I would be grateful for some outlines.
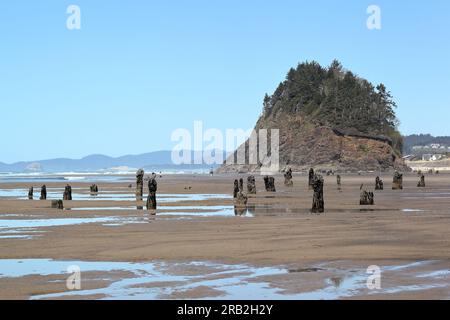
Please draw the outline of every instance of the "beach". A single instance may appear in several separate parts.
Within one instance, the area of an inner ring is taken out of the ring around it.
[[[293,178],[293,188],[284,186],[282,175],[275,176],[277,192],[264,192],[263,176],[256,175],[257,195],[249,195],[247,211],[235,213],[232,196],[234,179],[248,176],[227,174],[211,176],[203,174],[165,175],[158,177],[158,208],[156,216],[148,213],[144,201],[138,203],[134,197],[134,176],[125,179],[98,181],[99,195],[90,195],[89,188],[92,180],[46,181],[49,200],[27,200],[28,187],[34,185],[36,199],[42,183],[16,181],[0,183],[0,297],[4,299],[184,299],[245,298],[258,299],[448,299],[450,295],[450,213],[450,174],[426,175],[426,188],[417,188],[418,176],[412,173],[404,175],[404,190],[391,190],[392,174],[382,174],[385,190],[375,192],[375,206],[359,206],[361,183],[368,190],[373,190],[376,174],[342,174],[342,191],[338,190],[335,176],[324,176],[325,214],[311,214],[312,191],[308,189],[307,175],[296,173]],[[66,287],[67,269],[71,265],[80,265],[82,290],[70,290]],[[371,290],[366,285],[368,266],[379,266],[381,271],[381,288]],[[51,209],[51,199],[62,199],[63,188],[68,183],[73,187],[74,201],[64,201],[65,210]]]

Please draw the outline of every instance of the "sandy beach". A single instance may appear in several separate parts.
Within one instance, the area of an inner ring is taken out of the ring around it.
[[[130,181],[99,182],[99,195],[90,196],[88,182],[71,181],[75,200],[64,202],[65,210],[50,209],[52,198],[61,198],[66,181],[46,182],[50,200],[26,200],[28,187],[34,185],[36,199],[42,183],[12,182],[0,184],[0,299],[108,299],[137,298],[160,299],[190,298],[199,299],[215,298],[296,299],[448,299],[450,295],[450,214],[450,174],[426,175],[427,188],[417,188],[418,177],[414,174],[404,175],[404,190],[391,191],[392,175],[383,175],[385,190],[375,192],[375,206],[359,206],[360,184],[373,191],[376,174],[342,175],[342,191],[337,191],[336,176],[325,176],[325,214],[309,214],[313,194],[308,188],[306,174],[294,174],[294,188],[284,187],[282,175],[276,177],[276,193],[265,193],[262,176],[256,176],[257,194],[249,198],[249,207],[245,215],[235,215],[232,196],[233,180],[247,175],[168,175],[158,178],[158,210],[156,216],[149,215],[143,202],[135,202],[133,188],[129,188]],[[82,290],[67,290],[67,266],[80,265]],[[366,285],[367,268],[373,265],[381,267],[381,289],[369,290]]]

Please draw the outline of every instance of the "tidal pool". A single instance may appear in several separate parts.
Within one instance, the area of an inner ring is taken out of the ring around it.
[[[365,269],[360,268],[342,269],[324,263],[307,269],[318,275],[315,279],[317,289],[310,290],[306,284],[303,291],[299,284],[305,283],[305,272],[291,273],[285,266],[258,267],[246,264],[226,264],[204,261],[170,263],[161,261],[136,263],[123,262],[58,261],[47,259],[2,259],[0,263],[0,283],[3,278],[19,278],[32,275],[39,276],[62,275],[68,278],[75,269],[80,271],[81,290],[70,290],[65,288],[65,282],[61,286],[61,291],[48,294],[32,295],[31,299],[71,298],[71,296],[100,297],[104,299],[231,299],[240,300],[297,299],[306,300],[335,299],[356,297],[362,293],[366,295],[377,294],[387,294],[425,290],[436,288],[448,287],[447,281],[441,278],[449,275],[448,270],[437,270],[427,273],[417,272],[429,262],[420,262],[394,266],[381,266],[382,272],[398,272],[393,276],[404,276],[406,271],[409,276],[407,283],[402,282],[386,284],[381,288],[367,292],[367,283],[368,275]],[[89,281],[110,279],[108,283],[93,289],[84,289],[83,274],[96,272],[87,277]],[[278,282],[279,278],[289,277],[289,283],[298,283],[294,292],[286,287],[286,280]],[[425,277],[429,282],[420,283]],[[124,271],[123,275],[117,272]]]

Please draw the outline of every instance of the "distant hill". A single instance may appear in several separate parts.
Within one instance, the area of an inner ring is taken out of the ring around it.
[[[436,144],[445,145],[449,147],[450,147],[450,137],[446,136],[438,136],[436,137],[429,134],[415,134],[411,135],[408,135],[403,137],[404,144],[404,148],[403,150],[405,154],[410,154],[414,151],[411,149],[415,146],[426,146],[432,144]]]
[[[279,129],[280,139],[279,154],[281,170],[285,167],[290,167],[295,170],[302,170],[312,167],[351,171],[364,170],[377,170],[406,169],[402,159],[402,138],[397,129],[398,123],[395,113],[396,105],[390,93],[383,84],[374,85],[343,68],[336,59],[329,67],[323,67],[315,62],[305,62],[290,70],[287,75],[271,96],[266,94],[263,104],[263,111],[254,129]],[[258,171],[264,159],[259,159],[259,164],[230,164],[229,161],[220,168],[218,172],[239,171]],[[237,150],[248,153],[248,141]]]
[[[195,165],[176,165],[172,163],[172,158],[171,151],[158,151],[136,155],[127,155],[119,157],[111,157],[104,155],[90,155],[80,159],[59,158],[55,159],[21,162],[10,164],[0,163],[0,172],[55,172],[90,171],[107,170],[113,168],[120,170],[120,167],[139,168],[153,167],[158,168],[176,168],[183,169],[190,168],[209,167],[205,164]],[[193,159],[194,152],[190,151]],[[224,152],[224,157],[226,156],[224,151],[216,151],[219,152]]]

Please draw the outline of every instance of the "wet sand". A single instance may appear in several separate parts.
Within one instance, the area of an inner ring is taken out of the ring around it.
[[[79,200],[65,202],[65,206],[75,210],[50,209],[50,200],[44,201],[17,200],[17,197],[0,197],[0,224],[13,225],[19,220],[50,219],[85,219],[84,223],[37,227],[0,229],[0,259],[51,259],[59,261],[125,262],[148,263],[159,261],[166,263],[213,262],[227,265],[244,264],[260,268],[269,267],[290,270],[304,270],[324,263],[326,271],[303,272],[258,276],[257,281],[282,292],[281,297],[272,295],[266,298],[321,298],[320,295],[298,296],[303,292],[310,292],[351,276],[351,271],[363,274],[369,265],[384,267],[405,265],[423,260],[424,265],[412,268],[410,272],[383,273],[384,283],[393,288],[417,284],[416,290],[401,290],[381,291],[353,290],[352,294],[330,295],[322,292],[322,298],[369,298],[446,299],[450,297],[450,286],[424,286],[433,283],[449,283],[446,277],[417,278],[416,273],[450,269],[450,174],[427,175],[427,188],[417,189],[418,175],[405,175],[403,191],[391,191],[391,176],[382,176],[386,190],[375,192],[375,206],[359,207],[359,188],[362,182],[369,190],[374,188],[375,174],[342,176],[342,193],[337,190],[335,176],[325,177],[325,214],[309,214],[313,193],[307,189],[307,175],[294,175],[294,188],[285,187],[281,176],[276,177],[277,193],[264,193],[262,177],[256,176],[258,193],[249,199],[250,212],[245,216],[233,216],[231,193],[234,179],[239,175],[204,176],[200,175],[171,175],[160,178],[158,194],[167,196],[161,199],[157,215],[152,217],[146,210],[136,210],[145,203],[133,200],[134,189],[128,189],[129,182],[99,183],[100,193],[95,201],[89,200],[89,183],[70,182],[74,193],[82,195]],[[0,298],[24,299],[42,295],[66,291],[64,280],[57,286],[52,282],[34,275],[15,278],[0,276]],[[176,289],[166,294],[162,292],[155,298],[224,298],[220,285],[210,286],[201,285],[192,288]],[[128,270],[114,274],[109,281],[101,281],[102,277],[85,282],[84,288],[100,288],[126,277]],[[25,198],[31,183],[0,183],[0,190],[23,189]],[[49,182],[47,190],[62,193],[66,182]],[[65,298],[108,298],[103,294],[77,296],[77,291]],[[219,195],[193,200],[188,197],[176,198],[188,194]],[[127,198],[103,199],[107,194],[127,194]],[[197,276],[209,276],[211,272],[207,270]],[[35,184],[35,199],[41,184]],[[248,286],[255,280],[243,280]]]

